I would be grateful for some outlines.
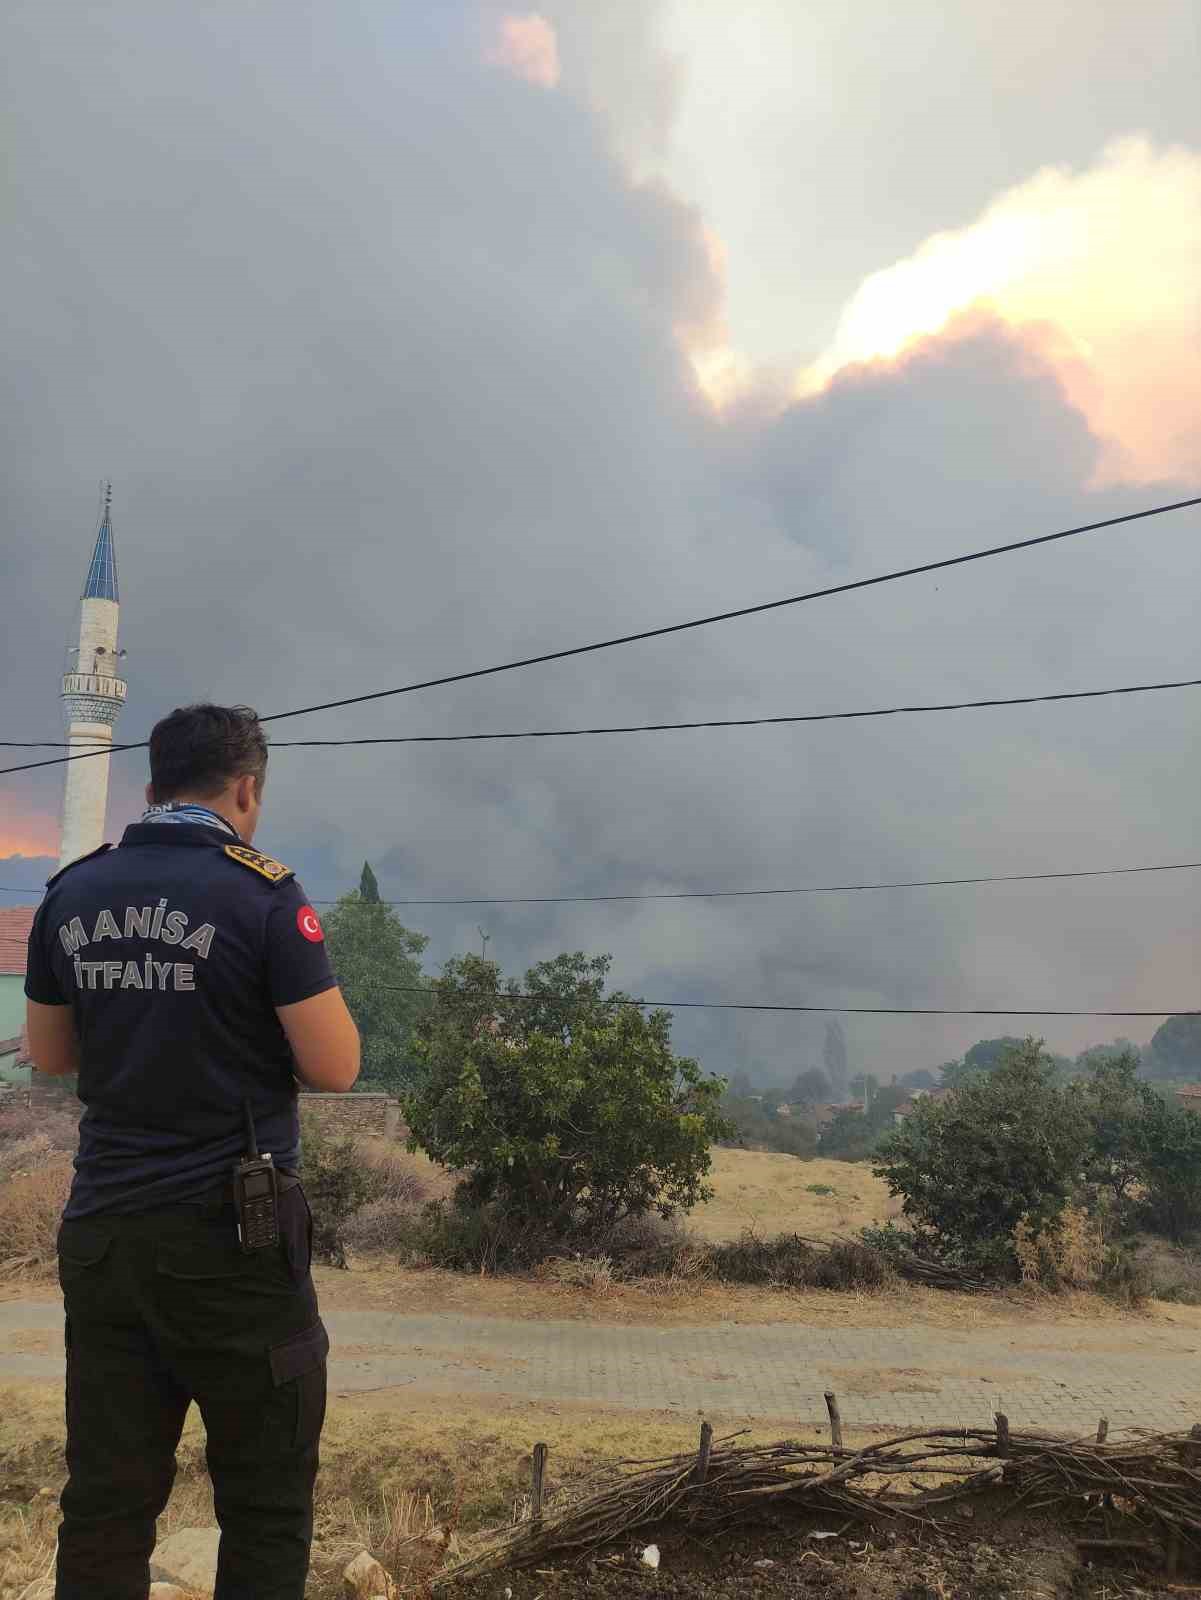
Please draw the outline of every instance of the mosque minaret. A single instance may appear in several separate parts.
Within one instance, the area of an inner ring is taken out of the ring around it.
[[[102,750],[106,752],[66,763],[59,867],[98,848],[104,836],[113,730],[127,695],[127,684],[118,673],[124,652],[117,648],[119,605],[117,570],[111,523],[111,485],[106,485],[102,519],[81,599],[78,646],[69,651],[68,669],[62,678],[62,697],[71,753]]]

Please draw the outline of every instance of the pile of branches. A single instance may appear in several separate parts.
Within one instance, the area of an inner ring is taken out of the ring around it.
[[[702,1451],[652,1461],[615,1463],[608,1481],[594,1480],[565,1504],[488,1536],[479,1552],[438,1577],[435,1589],[501,1566],[518,1567],[589,1554],[639,1531],[666,1523],[712,1532],[762,1512],[783,1510],[820,1512],[865,1523],[930,1523],[930,1511],[990,1489],[1011,1498],[1014,1508],[1043,1509],[1073,1500],[1082,1505],[1120,1496],[1121,1509],[1175,1550],[1182,1544],[1201,1554],[1201,1441],[1184,1434],[1140,1435],[1126,1442],[1087,1442],[1034,1432],[1011,1432],[1002,1417],[994,1430],[934,1429],[905,1433],[855,1450],[789,1441],[769,1446],[736,1446],[737,1434]]]
[[[895,1246],[886,1250],[880,1250],[861,1239],[850,1240],[840,1236],[833,1243],[844,1245],[854,1244],[857,1248],[870,1250],[877,1255],[899,1276],[908,1281],[942,1289],[976,1293],[995,1286],[964,1268],[934,1257],[921,1255],[913,1251]],[[816,1249],[830,1249],[832,1242],[799,1236],[808,1245]]]

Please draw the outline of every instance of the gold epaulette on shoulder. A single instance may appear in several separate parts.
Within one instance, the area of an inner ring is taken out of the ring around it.
[[[293,876],[293,870],[281,863],[248,846],[239,844],[231,845],[224,846],[226,855],[241,865],[257,873],[274,884],[280,883]]]

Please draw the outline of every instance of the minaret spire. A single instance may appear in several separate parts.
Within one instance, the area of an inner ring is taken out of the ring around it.
[[[111,749],[114,726],[127,695],[127,684],[119,675],[120,661],[126,652],[117,650],[119,598],[115,552],[111,521],[111,483],[105,483],[101,522],[81,598],[79,640],[62,681],[62,696],[71,752]],[[97,849],[103,841],[109,773],[109,757],[106,753],[67,763],[59,866]]]

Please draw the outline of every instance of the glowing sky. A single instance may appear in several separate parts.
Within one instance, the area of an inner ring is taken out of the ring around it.
[[[795,394],[812,396],[850,365],[893,357],[974,307],[1011,324],[1056,371],[1067,393],[1106,445],[1093,477],[1097,484],[1190,474],[1201,454],[1201,149],[1158,144],[1139,128],[1120,128],[1081,165],[1041,164],[995,194],[981,175],[970,220],[956,226],[959,183],[949,195],[945,222],[898,259],[885,259],[859,280],[846,280],[833,326],[813,304],[800,270],[785,300],[773,280],[773,255],[793,221],[795,248],[812,270],[812,206],[790,189],[789,174],[806,171],[804,139],[825,119],[853,118],[854,85],[842,99],[830,81],[832,66],[849,54],[857,27],[837,24],[829,6],[800,7],[771,0],[737,8],[717,0],[678,0],[663,12],[660,41],[676,69],[669,131],[640,128],[627,153],[635,170],[663,176],[702,210],[707,247],[725,293],[721,314],[681,331],[703,389],[719,408],[745,396],[756,384],[756,368],[775,377],[800,348],[814,351],[796,364]],[[534,83],[559,82],[557,35],[549,16],[525,12],[500,19],[492,59]],[[1044,23],[1043,50],[1048,62],[1056,55]],[[897,44],[913,50],[915,37],[902,35]]]

